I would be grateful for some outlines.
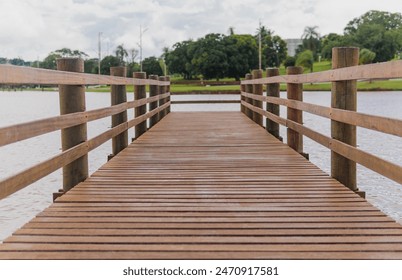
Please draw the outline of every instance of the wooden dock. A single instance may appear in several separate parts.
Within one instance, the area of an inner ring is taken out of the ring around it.
[[[0,259],[402,259],[402,227],[347,188],[333,179],[296,152],[275,138],[240,112],[179,113],[172,112],[87,179],[56,200],[53,204],[0,245]]]

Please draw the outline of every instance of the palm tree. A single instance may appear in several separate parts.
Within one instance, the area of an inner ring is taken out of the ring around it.
[[[230,35],[234,35],[235,33],[235,28],[232,26],[230,26],[228,30],[228,34]]]
[[[119,59],[120,63],[120,65],[124,66],[125,63],[124,60],[127,56],[128,58],[128,53],[126,49],[125,49],[123,44],[122,44],[118,46],[117,47],[115,51],[115,54],[118,59]]]
[[[309,26],[305,27],[302,37],[303,40],[307,48],[308,49],[315,53],[318,47],[319,42],[320,38],[320,35],[317,30],[318,28],[318,26]]]

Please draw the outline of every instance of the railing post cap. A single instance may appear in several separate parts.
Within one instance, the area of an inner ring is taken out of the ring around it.
[[[113,66],[115,67],[110,67],[110,75],[113,76],[117,76],[126,77],[127,75],[127,67],[123,66]]]
[[[353,50],[359,50],[359,47],[356,47],[350,46],[348,47],[333,47],[332,50],[350,50],[348,49]]]
[[[247,80],[251,80],[252,78],[252,74],[249,73],[245,75],[245,79]]]
[[[66,57],[62,57],[64,58],[60,58],[56,59],[56,61],[57,69],[62,71],[75,72],[84,72],[84,60],[81,58],[76,58]]]
[[[262,76],[262,70],[260,69],[254,69],[253,71],[252,69],[252,73],[253,77],[255,75],[260,75],[261,74]]]
[[[145,79],[146,79],[146,72],[134,72],[133,75],[134,78]]]
[[[158,75],[149,75],[149,79],[156,80],[158,80]]]
[[[299,66],[290,66],[286,68],[286,72],[288,75],[297,74],[302,74],[303,72],[303,67]]]
[[[279,74],[279,68],[275,68],[271,67],[273,68],[266,68],[267,77],[274,76],[278,76]]]

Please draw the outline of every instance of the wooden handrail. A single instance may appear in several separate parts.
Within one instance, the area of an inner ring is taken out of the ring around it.
[[[356,126],[392,135],[402,137],[402,120],[360,113],[356,112],[356,81],[379,78],[384,79],[402,78],[402,61],[394,61],[382,63],[358,66],[358,48],[333,48],[333,70],[316,73],[278,76],[269,74],[275,69],[267,69],[267,78],[242,81],[241,103],[245,113],[250,111],[265,116],[268,123],[273,122],[285,126],[292,131],[298,134],[302,134],[308,137],[331,150],[331,176],[347,186],[354,191],[359,192],[356,183],[356,162],[399,183],[402,183],[402,167],[361,150],[356,147]],[[304,102],[300,99],[296,100],[289,100],[289,89],[296,87],[302,88],[302,84],[318,82],[332,82],[332,93],[331,108]],[[272,110],[272,105],[281,105],[301,115],[303,111],[326,118],[331,120],[331,138],[304,126],[302,120],[289,118],[285,119],[279,116],[279,111]],[[249,86],[262,85],[262,84],[275,85],[275,87],[267,87],[267,96],[263,96],[253,93]],[[287,83],[288,99],[281,98],[269,91],[277,90],[280,83]],[[267,102],[267,111],[252,103],[256,101]],[[300,153],[306,156],[302,151],[292,146],[294,139],[289,142],[289,136],[287,144]],[[279,135],[274,135],[274,130],[266,126],[267,131],[280,139]]]
[[[137,125],[138,124],[151,117],[170,106],[170,102],[165,104],[139,117],[126,122],[106,131],[99,135],[68,150],[25,170],[0,181],[0,199],[4,198],[14,193],[31,184],[79,158],[101,145],[122,132]]]
[[[136,108],[136,107],[168,97],[170,93],[156,96],[155,97],[145,98],[109,107],[82,112],[58,116],[25,123],[14,125],[7,127],[0,128],[0,147],[6,145],[55,131],[85,123],[107,117],[120,113],[128,109]]]
[[[179,101],[171,101],[172,104],[239,104],[240,102],[240,100],[183,100]]]
[[[289,83],[301,84],[306,83],[317,83],[341,81],[353,80],[376,79],[389,79],[402,78],[402,60],[373,64],[348,67],[307,74],[277,76],[252,80],[244,80],[240,83],[246,85],[251,84],[253,85],[258,84]]]
[[[262,109],[242,101],[242,105],[255,112],[269,118],[269,119],[298,132],[308,137],[318,143],[346,157],[351,160],[364,166],[380,174],[401,184],[402,184],[402,166],[390,162],[356,148],[324,135],[293,121],[277,116]]]
[[[9,65],[0,65],[0,84],[30,84],[53,85],[150,85],[165,86],[169,85],[169,82],[146,79],[127,78],[123,77],[89,74],[53,70]]]
[[[0,199],[13,193],[44,177],[63,166],[63,174],[67,166],[76,166],[77,170],[73,172],[65,172],[73,177],[76,172],[84,174],[77,180],[73,179],[66,184],[63,176],[63,188],[65,192],[86,178],[87,160],[87,153],[111,139],[116,142],[117,137],[127,137],[127,129],[146,123],[147,119],[164,112],[168,112],[171,102],[161,103],[161,100],[168,100],[171,94],[166,90],[160,94],[147,98],[143,96],[134,101],[126,102],[126,96],[117,96],[126,94],[125,85],[133,85],[145,89],[146,84],[159,88],[168,88],[171,82],[163,80],[130,78],[125,77],[126,69],[119,67],[111,68],[111,76],[87,74],[83,73],[83,61],[79,59],[61,59],[57,61],[59,71],[7,65],[0,65],[0,84],[25,84],[58,85],[61,97],[61,116],[53,117],[0,128],[0,147],[6,145],[55,131],[60,130],[65,133],[61,141],[66,140],[66,147],[63,143],[63,152],[34,166],[0,181]],[[112,97],[112,106],[89,111],[85,111],[85,93],[83,89],[83,85],[100,85],[103,84],[112,85],[111,95],[124,101],[114,102]],[[116,120],[112,124],[112,128],[89,140],[86,137],[86,123],[111,116]],[[119,114],[126,114],[127,110],[140,107],[145,108],[148,103],[157,104],[156,108],[152,108],[148,113],[146,110],[131,120],[115,118]],[[79,142],[74,141],[67,143],[75,134],[72,129],[83,126],[83,139]],[[118,153],[121,149],[116,150],[109,158]],[[72,94],[73,102],[67,101]],[[64,107],[67,103],[74,106]]]
[[[253,99],[278,105],[287,106],[287,107],[303,111],[326,118],[337,121],[385,133],[397,136],[402,137],[402,120],[385,117],[369,115],[367,114],[327,107],[323,106],[299,101],[273,97],[262,96],[244,92],[241,92],[243,96]]]

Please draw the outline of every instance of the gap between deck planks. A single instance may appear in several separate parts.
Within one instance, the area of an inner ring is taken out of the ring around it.
[[[0,259],[402,259],[402,226],[398,224],[286,146],[239,112],[213,112],[193,113],[175,112],[167,115],[164,119],[98,170],[84,182],[75,187],[6,240],[0,246]]]

